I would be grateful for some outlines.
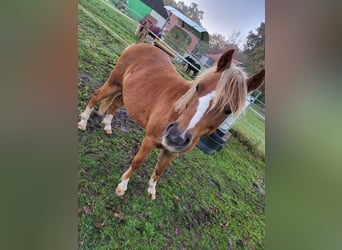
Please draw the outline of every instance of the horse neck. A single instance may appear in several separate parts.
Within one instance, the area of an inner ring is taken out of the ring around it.
[[[179,91],[175,91],[175,93],[173,97],[173,103],[177,102],[191,87],[192,81],[187,81],[182,78],[176,78],[172,83],[170,86],[172,89],[175,89]]]
[[[191,86],[191,82],[187,81],[186,81],[178,75],[179,74],[175,75],[170,74],[169,77],[165,78],[166,80],[161,87],[159,91],[155,92],[156,93],[155,97],[157,101],[155,105],[160,106],[160,103],[167,103],[167,105],[170,109],[171,112],[168,112],[171,117],[169,119],[174,120],[172,119],[178,118],[178,114],[175,110],[175,103],[189,90]],[[164,111],[161,112],[165,112],[165,109]]]

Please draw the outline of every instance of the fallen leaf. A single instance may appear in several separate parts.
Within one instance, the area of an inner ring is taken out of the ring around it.
[[[179,204],[179,200],[180,200],[178,196],[174,196],[174,205],[175,209],[178,209]]]
[[[91,209],[87,206],[85,206],[84,208],[83,206],[83,210],[85,214],[89,214],[91,211]]]
[[[180,235],[180,231],[178,227],[176,227],[175,230],[175,235],[178,236]]]
[[[229,224],[229,222],[228,222],[224,224],[219,224],[223,227],[228,228]]]
[[[228,250],[233,250],[232,241],[230,237],[228,240]]]
[[[104,225],[104,221],[103,223],[99,223],[95,225],[96,228],[101,229],[103,228],[105,224]]]
[[[151,214],[151,211],[147,211],[143,214],[146,216],[151,216],[152,212]]]
[[[120,212],[118,213],[114,213],[114,217],[119,219],[123,219],[124,217],[124,213]]]

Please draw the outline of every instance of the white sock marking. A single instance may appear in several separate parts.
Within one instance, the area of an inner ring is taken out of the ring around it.
[[[157,182],[158,181],[153,181],[153,180],[152,176],[151,179],[149,181],[149,186],[147,190],[149,193],[153,195],[154,194],[156,194],[156,189],[155,189]]]
[[[104,125],[104,130],[110,130],[112,129],[111,124],[111,120],[112,122],[113,115],[107,114],[102,121],[102,122],[105,126]]]
[[[86,127],[87,123],[87,120],[80,119],[82,120],[78,122],[78,126],[79,125],[83,127]]]
[[[85,127],[87,124],[87,122],[91,113],[94,109],[94,108],[91,109],[87,106],[85,111],[80,115],[81,119],[78,124]]]
[[[188,126],[188,127],[183,134],[190,129],[196,126],[196,125],[200,120],[203,116],[207,110],[209,106],[211,100],[215,97],[216,93],[214,90],[206,95],[199,98],[199,103],[197,107],[197,109]]]
[[[85,110],[81,115],[81,119],[84,119],[88,120],[91,113],[94,109],[94,108],[91,109],[87,106]]]
[[[121,190],[126,191],[127,190],[127,186],[129,179],[125,179],[127,180],[122,180],[121,183],[118,184],[118,186]]]

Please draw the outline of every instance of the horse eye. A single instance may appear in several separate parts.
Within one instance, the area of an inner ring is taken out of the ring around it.
[[[227,110],[229,109],[225,110],[224,109],[224,114],[229,115],[231,114],[231,110]]]
[[[196,92],[199,92],[199,83],[196,87]]]

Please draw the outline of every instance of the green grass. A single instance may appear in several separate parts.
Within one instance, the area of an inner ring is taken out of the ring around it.
[[[252,111],[253,110],[248,109],[242,117],[235,125],[233,129],[236,133],[241,134],[248,142],[249,147],[259,155],[265,156],[265,122]]]
[[[265,234],[265,209],[264,178],[265,164],[263,158],[258,158],[236,137],[232,136],[225,147],[211,155],[206,155],[196,148],[192,151],[179,156],[167,168],[157,185],[157,199],[153,201],[147,195],[147,185],[158,156],[158,150],[154,151],[131,179],[124,199],[116,197],[115,190],[121,176],[128,167],[137,150],[144,135],[144,130],[128,119],[128,131],[116,128],[112,137],[105,136],[102,128],[95,125],[85,132],[79,131],[78,157],[78,201],[79,249],[229,249],[263,249]],[[98,0],[79,2],[79,71],[91,76],[91,81],[79,78],[79,97],[78,114],[83,111],[95,87],[93,83],[101,84],[108,76],[124,48],[135,41],[134,31],[136,26],[128,19]]]
[[[253,186],[263,186],[264,163],[260,161],[255,161],[254,156],[244,148],[236,138],[231,138],[230,145],[213,156],[204,154],[197,149],[179,157],[170,164],[157,186],[157,199],[153,202],[147,195],[146,189],[149,177],[152,173],[157,156],[156,150],[147,160],[143,167],[139,169],[130,182],[124,200],[119,199],[114,192],[116,186],[122,174],[128,167],[132,158],[136,152],[144,131],[137,128],[131,133],[126,133],[116,130],[114,138],[104,137],[102,129],[98,129],[91,133],[80,132],[79,153],[79,204],[80,208],[79,225],[79,241],[82,248],[111,249],[127,247],[129,249],[153,249],[158,246],[162,249],[169,247],[179,248],[189,246],[198,249],[228,249],[229,237],[234,247],[255,247],[259,249],[263,248],[264,230],[264,195],[256,191]]]
[[[106,80],[123,50],[129,45],[134,43],[136,38],[133,33],[137,24],[129,19],[125,18],[120,14],[98,0],[91,1],[79,0],[78,21],[78,49],[79,71],[87,73],[91,75],[102,82]],[[102,27],[104,23],[107,28]]]

